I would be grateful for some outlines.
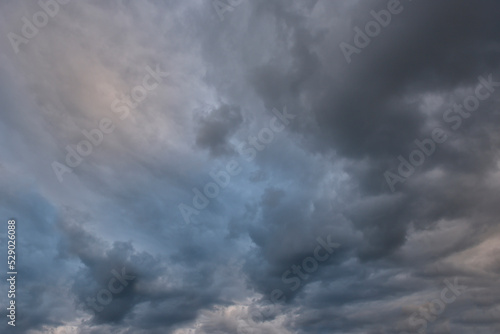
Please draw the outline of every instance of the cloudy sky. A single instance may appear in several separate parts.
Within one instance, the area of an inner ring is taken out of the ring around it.
[[[3,278],[7,271],[7,219],[17,220],[16,327],[8,326],[4,308],[1,333],[111,334],[310,334],[498,333],[500,329],[500,229],[498,225],[500,193],[500,5],[498,1],[424,0],[278,0],[104,1],[0,1],[0,211]],[[7,280],[0,281],[0,305],[8,307]]]

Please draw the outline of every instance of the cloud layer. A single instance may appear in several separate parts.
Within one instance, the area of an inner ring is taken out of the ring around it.
[[[39,3],[27,1],[5,1],[0,4],[0,141],[0,217],[18,221],[18,318],[15,330],[2,321],[0,331],[26,333],[170,333],[174,334],[253,333],[279,334],[332,333],[472,333],[487,334],[500,332],[499,245],[498,210],[500,178],[498,149],[500,142],[500,24],[497,18],[500,6],[496,1],[378,1],[275,0],[235,1],[67,1],[43,0]],[[122,270],[134,277],[98,311],[89,305],[89,299],[103,300],[110,283]],[[417,143],[429,143],[436,128],[445,140],[426,153]],[[190,206],[193,222],[187,224],[178,205]],[[347,57],[341,46],[348,44],[358,50]],[[103,133],[102,119],[113,125],[111,133]],[[155,81],[154,69],[161,74],[154,89],[147,89]],[[327,241],[341,245],[329,254]],[[67,163],[77,155],[82,159],[75,167]],[[6,244],[7,232],[0,230],[1,244]],[[6,293],[0,294],[1,305],[8,305]],[[370,24],[380,26],[379,33],[370,32]],[[379,19],[396,10],[383,25]],[[65,171],[54,172],[54,161]],[[242,172],[229,174],[236,165]]]

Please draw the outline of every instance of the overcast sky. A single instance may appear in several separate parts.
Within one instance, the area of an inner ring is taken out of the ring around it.
[[[17,220],[17,327],[8,326],[4,308],[0,333],[110,334],[310,334],[500,333],[500,229],[498,220],[500,215],[500,2],[492,0],[471,1],[451,0],[321,0],[59,1],[3,0],[0,4],[0,209],[3,277],[6,271],[7,219]],[[0,305],[8,306],[6,279],[0,282]]]

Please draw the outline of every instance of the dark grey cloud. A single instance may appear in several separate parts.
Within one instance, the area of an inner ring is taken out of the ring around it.
[[[22,34],[23,16],[31,20],[41,5],[22,1],[0,3],[0,105],[0,159],[0,219],[16,218],[19,223],[19,310],[16,330],[1,322],[1,332],[120,333],[271,333],[414,333],[425,323],[428,333],[495,333],[500,330],[498,276],[498,253],[499,120],[497,87],[470,115],[451,122],[444,117],[449,109],[473,96],[483,77],[500,83],[498,3],[494,1],[400,1],[403,10],[348,62],[339,46],[342,42],[354,44],[356,26],[361,29],[392,1],[227,1],[222,22],[211,1],[184,2],[138,2],[68,2],[16,53],[7,36],[11,32]],[[74,148],[105,117],[116,126],[60,183],[51,166],[52,161],[65,162],[68,145]],[[193,202],[193,188],[202,189],[234,159],[241,167],[197,215],[197,224],[185,224],[177,205]],[[393,192],[384,175],[387,170],[398,174],[399,156],[409,160],[419,141],[429,139],[436,127],[448,136],[404,182],[397,183]],[[313,256],[320,237],[341,245],[293,290],[290,281],[283,281],[284,273]],[[240,147],[273,121],[273,108],[297,116],[249,159]],[[123,268],[135,278],[97,313],[88,304]],[[170,73],[137,107],[127,101],[144,79],[148,66]],[[449,282],[456,280],[468,288],[436,316],[422,317]],[[130,115],[122,120],[110,105],[117,99]],[[268,301],[278,288],[285,298],[274,305]],[[7,231],[0,231],[0,240],[5,244]],[[6,293],[0,293],[2,305],[7,303]]]
[[[239,107],[223,105],[217,109],[213,110],[205,117],[200,120],[200,127],[197,133],[196,144],[201,148],[208,149],[211,155],[216,157],[222,155],[227,155],[235,152],[234,150],[228,142],[229,138],[236,131],[243,121],[243,117]]]

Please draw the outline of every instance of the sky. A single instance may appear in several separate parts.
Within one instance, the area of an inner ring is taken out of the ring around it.
[[[1,273],[7,278],[8,220],[16,220],[16,326],[9,324],[10,282],[0,281],[1,333],[105,334],[420,334],[500,333],[500,227],[498,223],[500,194],[500,2],[492,0],[227,0],[153,1],[0,0],[0,217]]]

